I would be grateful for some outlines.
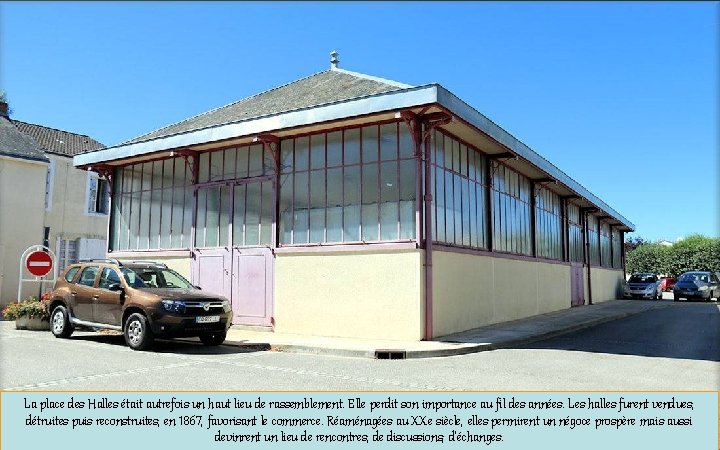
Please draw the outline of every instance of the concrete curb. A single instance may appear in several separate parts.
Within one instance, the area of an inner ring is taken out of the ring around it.
[[[669,307],[670,305],[662,304],[639,310],[622,312],[555,329],[545,332],[523,336],[518,338],[502,340],[491,343],[476,344],[448,341],[448,344],[456,344],[462,346],[447,348],[420,350],[406,350],[401,348],[365,349],[354,349],[316,346],[301,344],[284,343],[280,344],[264,343],[249,343],[237,341],[226,341],[224,345],[246,348],[257,351],[273,351],[289,353],[296,353],[372,359],[377,359],[376,352],[403,352],[406,359],[430,358],[456,356],[518,346],[563,335],[602,324],[622,319],[652,310]]]

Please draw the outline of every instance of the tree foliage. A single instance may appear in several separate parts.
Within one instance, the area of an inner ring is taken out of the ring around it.
[[[720,272],[720,238],[712,238],[700,235],[692,235],[670,246],[664,246],[657,243],[650,243],[644,242],[626,254],[626,268],[629,273],[640,272],[650,272],[672,276],[677,276],[684,272],[694,270],[704,270],[716,272]]]

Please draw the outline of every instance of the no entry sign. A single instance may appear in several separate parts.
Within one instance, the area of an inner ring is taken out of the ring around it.
[[[35,276],[42,277],[48,274],[52,270],[53,264],[52,258],[49,254],[42,251],[35,251],[28,256],[26,260],[26,266],[29,272]]]

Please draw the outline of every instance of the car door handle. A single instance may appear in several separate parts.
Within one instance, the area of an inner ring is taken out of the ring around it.
[[[99,296],[100,295],[95,295],[92,297],[94,300],[98,300]]]
[[[77,294],[77,292],[71,292],[71,295],[76,296]]]

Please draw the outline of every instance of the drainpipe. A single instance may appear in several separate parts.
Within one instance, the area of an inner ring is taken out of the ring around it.
[[[435,113],[429,114],[423,118],[424,128],[423,134],[424,148],[424,210],[425,232],[424,238],[425,248],[425,340],[431,340],[433,337],[433,281],[432,258],[433,243],[432,210],[433,205],[432,190],[432,182],[431,178],[432,174],[431,165],[432,160],[431,141],[434,130],[438,126],[446,124],[452,121],[452,116],[444,112]]]
[[[588,295],[588,305],[593,305],[592,298],[591,273],[591,258],[590,249],[589,234],[588,213],[587,209],[584,214],[584,231],[583,235],[585,250],[585,257],[587,265],[587,273]]]

